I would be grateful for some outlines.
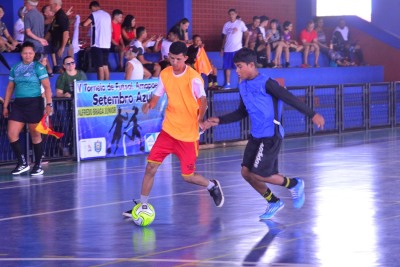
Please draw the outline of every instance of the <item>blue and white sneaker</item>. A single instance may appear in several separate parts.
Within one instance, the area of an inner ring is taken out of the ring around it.
[[[304,188],[305,184],[303,180],[298,178],[294,178],[298,182],[296,186],[288,190],[291,192],[293,202],[293,206],[298,209],[299,209],[304,205],[305,199],[305,195]]]
[[[231,89],[231,87],[230,83],[228,83],[224,85],[223,88],[224,89]]]
[[[263,220],[271,219],[274,215],[284,207],[284,202],[281,200],[278,201],[274,203],[267,203],[267,207],[265,213],[259,216],[260,219]]]

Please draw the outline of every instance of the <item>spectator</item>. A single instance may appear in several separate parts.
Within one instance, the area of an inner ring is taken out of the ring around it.
[[[246,26],[242,20],[237,18],[239,16],[234,8],[228,10],[228,13],[230,20],[224,24],[222,32],[223,36],[223,40],[221,48],[221,55],[223,55],[223,66],[225,77],[225,82],[224,89],[231,89],[230,79],[231,69],[235,69],[235,66],[233,62],[233,58],[236,52],[242,48],[242,44],[243,36],[245,37],[245,47],[249,46],[248,45],[248,30]]]
[[[285,61],[286,59],[285,67],[289,67],[290,65],[289,61],[290,53],[288,52],[300,52],[303,48],[303,46],[298,44],[299,43],[295,40],[291,39],[291,33],[293,29],[293,24],[289,21],[285,21],[283,24],[283,40],[285,44],[284,48],[285,52]]]
[[[44,46],[48,45],[47,39],[44,39],[44,19],[42,14],[37,10],[38,0],[28,0],[30,1],[25,1],[25,5],[27,12],[24,17],[25,36],[24,41],[28,41],[33,43],[34,45],[35,52],[44,53]]]
[[[18,10],[18,14],[17,12],[19,18],[17,20],[14,25],[14,39],[20,44],[22,44],[24,40],[24,7],[20,7]]]
[[[253,16],[253,20],[252,24],[249,24],[245,26],[248,28],[249,34],[248,48],[255,50],[256,44],[259,34],[261,34],[260,27],[260,17],[256,16]]]
[[[132,46],[136,46],[139,50],[138,57],[137,55],[138,60],[142,63],[144,68],[145,68],[151,73],[153,77],[158,77],[160,73],[161,69],[161,66],[157,63],[151,62],[147,60],[144,58],[144,54],[148,51],[147,47],[148,43],[155,40],[156,41],[154,46],[156,50],[156,47],[160,44],[158,43],[162,40],[162,36],[158,36],[156,39],[156,36],[153,36],[149,39],[147,39],[147,32],[145,28],[146,27],[141,26],[136,29],[137,39],[130,45]]]
[[[258,34],[256,42],[255,50],[257,54],[257,58],[258,66],[261,67],[267,67],[267,66],[270,61],[270,57],[267,57],[266,46],[267,42],[266,37],[266,26],[267,28],[269,22],[269,18],[267,16],[263,15],[264,16],[260,16],[260,27],[259,25],[260,34]]]
[[[70,37],[69,32],[69,20],[67,15],[62,8],[62,0],[51,0],[49,1],[51,9],[54,14],[54,17],[49,31],[50,37],[51,35],[50,42],[51,52],[55,54],[56,62],[55,60],[56,65],[53,68],[53,73],[58,73],[62,71],[61,67],[63,60],[64,52]]]
[[[112,31],[110,26],[111,24],[111,19],[110,15],[106,12],[100,9],[100,5],[97,1],[93,1],[89,4],[89,8],[92,13],[81,25],[85,27],[91,25],[91,55],[92,63],[97,70],[97,74],[98,80],[110,80],[110,72],[108,66],[108,62],[109,52],[111,44],[111,39]]]
[[[18,42],[10,35],[4,22],[1,21],[5,13],[4,14],[4,10],[3,6],[0,5],[0,52],[6,51],[9,52],[14,51],[15,49],[18,44]]]
[[[310,52],[314,52],[314,65],[315,67],[319,67],[318,61],[319,57],[320,49],[318,43],[317,33],[314,28],[314,23],[311,19],[307,24],[306,28],[301,31],[300,38],[301,42],[304,47],[303,56],[303,64],[300,66],[304,68],[311,67],[308,63],[308,56]]]
[[[350,59],[350,61],[358,65],[365,65],[363,54],[360,45],[357,44],[357,42],[352,41],[349,29],[346,25],[345,19],[340,19],[337,27],[335,28],[332,39],[333,49],[342,53],[345,57]]]
[[[124,57],[124,53],[125,47],[124,42],[122,38],[122,29],[121,25],[123,21],[123,12],[118,9],[114,9],[112,13],[112,24],[111,22],[112,28],[111,50],[109,51],[116,52],[118,55],[118,71],[123,71]]]
[[[124,43],[125,46],[129,46],[131,42],[135,40],[136,36],[136,26],[135,28],[136,22],[135,17],[132,15],[128,14],[124,19],[123,23],[122,24],[122,36]]]
[[[273,51],[275,52],[275,56],[272,62],[271,63],[271,67],[275,68],[279,68],[282,67],[281,64],[281,57],[283,49],[286,46],[284,42],[281,34],[281,30],[277,19],[272,19],[270,23],[270,29],[266,31],[266,39],[268,43],[266,47],[267,54],[267,58],[271,58],[271,52]]]
[[[66,56],[63,60],[63,64],[64,72],[57,78],[56,85],[56,96],[59,97],[65,97],[70,98],[74,96],[74,81],[87,80],[87,77],[85,73],[81,70],[77,70],[76,68],[76,64],[74,58],[70,56]]]
[[[188,29],[190,25],[190,23],[188,19],[187,18],[183,18],[175,25],[170,29],[170,31],[173,30],[178,33],[178,39],[188,44],[191,44],[191,41],[189,40]]]
[[[45,38],[49,43],[50,39],[50,35],[49,31],[50,31],[54,16],[54,12],[51,9],[50,5],[44,5],[41,10],[44,18],[44,34]],[[51,56],[53,66],[57,65],[56,60],[55,53],[52,53],[51,49],[52,48],[48,45],[44,47],[44,53],[45,53]],[[50,64],[47,64],[46,68],[49,75],[51,78],[54,74]]]
[[[34,60],[35,53],[33,42],[24,42],[21,47],[21,52],[22,62],[16,64],[10,71],[9,82],[7,86],[3,109],[3,116],[8,119],[8,125],[7,129],[9,141],[12,149],[18,161],[16,168],[11,173],[15,175],[27,172],[30,168],[22,152],[19,136],[26,123],[28,125],[33,145],[33,150],[35,158],[35,164],[30,174],[34,176],[43,174],[43,170],[41,166],[41,161],[43,153],[43,147],[41,134],[36,131],[36,127],[43,117],[43,108],[48,116],[53,113],[52,106],[52,95],[48,76],[46,71],[40,63]],[[47,103],[44,109],[43,100],[41,93],[41,84],[44,88],[46,101]],[[8,108],[13,93],[15,97],[12,110],[9,113]]]
[[[319,47],[321,52],[328,55],[330,49],[330,45],[328,41],[325,33],[323,29],[324,23],[323,24],[323,19],[320,17],[316,17],[314,18],[315,30],[317,34],[317,39]]]
[[[126,62],[125,69],[125,80],[137,80],[148,79],[151,77],[151,73],[146,69],[144,68],[142,64],[137,58],[138,52],[139,54],[139,50],[138,48],[134,46],[130,46],[127,50],[126,48],[125,57],[128,61]]]
[[[163,39],[161,42],[161,45],[156,46],[154,52],[158,52],[161,51],[161,60],[159,64],[162,70],[168,66],[170,66],[169,57],[169,49],[172,43],[178,41],[179,41],[178,33],[176,29],[174,28],[173,28],[168,32],[167,39]]]
[[[211,87],[216,87],[218,86],[217,77],[217,70],[216,68],[209,59],[208,57],[201,38],[199,35],[194,35],[192,39],[194,44],[190,46],[188,50],[188,54],[189,54],[189,50],[191,46],[197,50],[195,55],[196,59],[194,63],[194,68],[201,74],[205,74],[208,78],[208,86]]]

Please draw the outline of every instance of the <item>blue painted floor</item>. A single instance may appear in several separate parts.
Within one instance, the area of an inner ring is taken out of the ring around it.
[[[12,177],[8,174],[14,166],[0,167],[0,266],[41,266],[147,266],[271,266],[313,267],[320,266],[344,267],[399,266],[400,244],[400,158],[400,128],[285,140],[280,157],[280,169],[283,174],[304,178],[306,185],[306,204],[299,210],[292,208],[289,191],[275,185],[272,190],[286,202],[285,208],[271,221],[260,222],[258,216],[264,212],[265,202],[240,176],[240,165],[244,146],[202,150],[197,165],[198,171],[210,178],[217,178],[221,182],[226,198],[223,208],[216,208],[206,190],[186,183],[180,177],[179,164],[175,157],[169,157],[159,169],[150,200],[156,211],[156,219],[148,228],[137,227],[130,219],[123,219],[121,212],[133,207],[132,199],[139,196],[145,160],[145,155],[126,158],[81,162],[50,163],[44,166],[46,176],[39,178],[31,178],[27,175]]]

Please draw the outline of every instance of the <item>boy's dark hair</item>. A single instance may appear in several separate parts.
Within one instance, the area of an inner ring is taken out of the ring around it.
[[[73,58],[72,56],[67,56],[63,58],[63,64],[65,64],[66,59],[70,58],[74,59]]]
[[[268,16],[262,15],[264,16],[260,16],[260,21],[261,23],[265,21],[269,21],[269,20]]]
[[[260,20],[260,17],[258,16],[253,16],[253,20],[252,18],[253,22],[256,20]]]
[[[197,34],[196,34],[192,36],[192,38],[193,42],[196,38],[201,38],[201,36]]]
[[[115,16],[123,14],[123,13],[120,9],[116,9],[112,11],[112,18],[116,17]]]
[[[236,9],[232,8],[228,10],[228,15],[231,11],[232,12],[238,13],[236,11]]]
[[[90,9],[93,7],[100,7],[100,5],[98,1],[92,1],[91,3],[90,1],[89,8]]]
[[[236,52],[234,57],[233,59],[234,63],[244,62],[244,63],[248,64],[252,62],[256,65],[255,66],[257,65],[257,56],[254,50],[247,48],[243,47],[245,48],[242,48],[238,51]]]
[[[141,26],[136,29],[136,34],[137,38],[140,38],[143,34],[145,30],[146,30],[144,26]]]
[[[176,55],[183,54],[183,56],[186,56],[187,54],[187,45],[180,41],[176,41],[171,44],[169,51],[171,54]]]
[[[21,51],[26,47],[31,47],[31,48],[35,49],[35,47],[33,43],[29,41],[25,41],[21,46]]]

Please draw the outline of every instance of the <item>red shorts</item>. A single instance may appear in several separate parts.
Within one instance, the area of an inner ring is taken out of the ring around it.
[[[155,143],[152,148],[148,157],[147,161],[161,164],[164,159],[170,154],[176,155],[180,161],[182,175],[188,176],[193,174],[195,171],[195,164],[197,159],[199,146],[199,141],[188,142],[180,141],[174,138],[164,131],[162,130],[158,136]]]

